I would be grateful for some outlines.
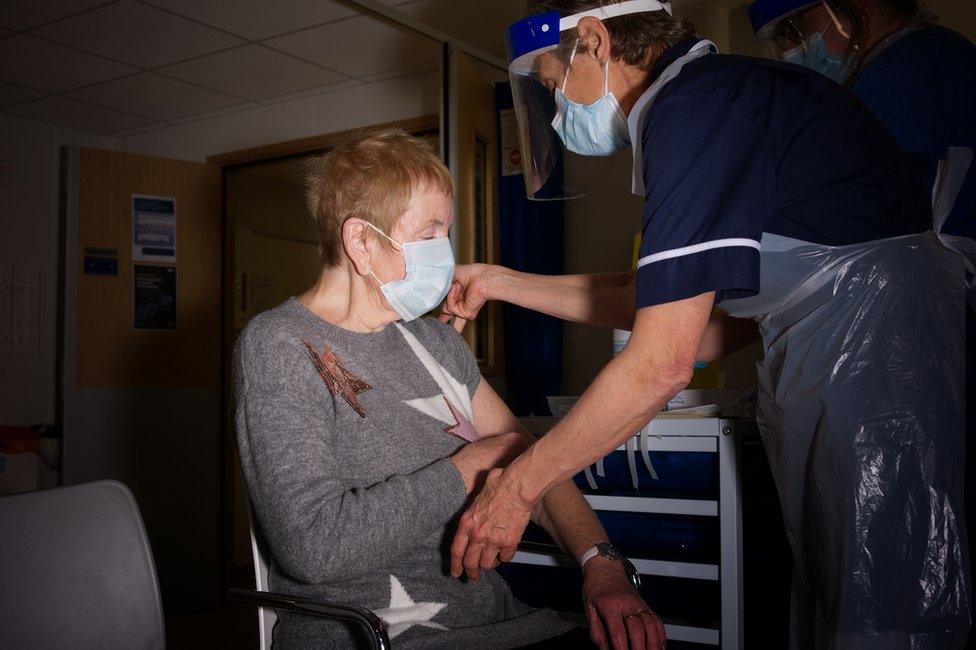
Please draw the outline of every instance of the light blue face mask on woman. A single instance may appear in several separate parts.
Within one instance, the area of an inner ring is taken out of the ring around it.
[[[586,105],[569,100],[564,92],[578,44],[578,41],[573,48],[562,87],[555,89],[555,98],[557,113],[551,124],[569,151],[582,155],[593,156],[608,156],[619,150],[629,146],[629,132],[626,118],[615,97],[608,89],[609,69],[608,63],[604,64],[605,74],[604,95],[593,103]]]
[[[821,31],[806,39],[804,44],[783,52],[783,57],[785,61],[799,65],[815,71],[837,82],[842,84],[846,81],[854,65],[854,56],[850,54],[834,55],[829,52]]]
[[[411,321],[425,314],[441,303],[449,291],[453,281],[455,261],[450,241],[447,237],[401,243],[395,240],[374,225],[367,224],[388,239],[403,252],[407,275],[402,279],[384,283],[370,270],[371,275],[380,285],[380,289],[390,305],[403,321]]]

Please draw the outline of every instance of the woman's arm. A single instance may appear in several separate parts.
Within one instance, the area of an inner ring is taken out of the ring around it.
[[[573,408],[551,431],[503,470],[489,471],[483,489],[461,518],[452,548],[452,561],[467,564],[498,554],[506,561],[511,559],[534,507],[548,491],[619,446],[650,421],[668,399],[687,385],[691,377],[694,362],[711,312],[714,293],[710,292],[692,298],[643,308],[639,311],[631,338],[626,348],[603,369]]]
[[[635,276],[633,272],[602,274],[564,275],[559,276],[529,274],[494,265],[475,264],[458,267],[455,274],[455,282],[445,304],[445,314],[469,320],[475,317],[486,300],[501,300],[566,320],[610,328],[631,329],[635,313]]]
[[[592,640],[601,647],[608,647],[607,638],[613,639],[615,647],[652,648],[662,647],[666,637],[662,622],[632,586],[621,563],[598,556],[589,560],[583,568],[583,596]],[[549,490],[535,510],[533,520],[540,526],[576,561],[595,544],[608,542],[607,534],[592,509],[570,479]],[[512,431],[521,432],[530,445],[534,440],[486,381],[482,380],[472,400],[477,428],[482,436],[505,436]],[[470,578],[478,580],[481,564],[476,561],[464,565],[464,570]],[[462,566],[452,558],[452,574],[460,577]],[[497,564],[497,554],[491,560],[490,566]]]

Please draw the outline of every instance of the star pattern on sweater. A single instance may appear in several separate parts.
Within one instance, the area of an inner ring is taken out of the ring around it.
[[[449,629],[430,620],[445,607],[447,603],[427,602],[415,602],[395,576],[390,574],[390,604],[388,608],[374,611],[376,615],[384,621],[388,628],[388,635],[391,640],[411,627],[416,625],[441,630]]]
[[[365,417],[365,409],[357,398],[358,394],[372,389],[372,386],[347,370],[333,350],[328,345],[320,355],[308,341],[301,339],[311,356],[313,363],[329,391],[333,395],[341,395],[345,400],[361,417]]]

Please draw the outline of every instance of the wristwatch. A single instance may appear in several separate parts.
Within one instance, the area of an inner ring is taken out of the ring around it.
[[[640,575],[632,562],[610,543],[598,543],[583,554],[579,560],[581,568],[585,565],[587,561],[598,555],[614,561],[620,561],[630,581],[635,588],[639,590],[641,583]]]

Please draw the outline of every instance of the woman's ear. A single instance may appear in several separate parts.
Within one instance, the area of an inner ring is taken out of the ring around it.
[[[344,250],[359,275],[365,276],[370,274],[371,268],[371,254],[368,243],[370,237],[369,228],[362,219],[353,217],[346,220],[343,224],[341,230],[342,244]]]
[[[577,28],[580,44],[584,46],[586,51],[594,56],[601,65],[608,62],[611,55],[611,47],[610,34],[602,21],[592,16],[586,16],[579,21]]]

